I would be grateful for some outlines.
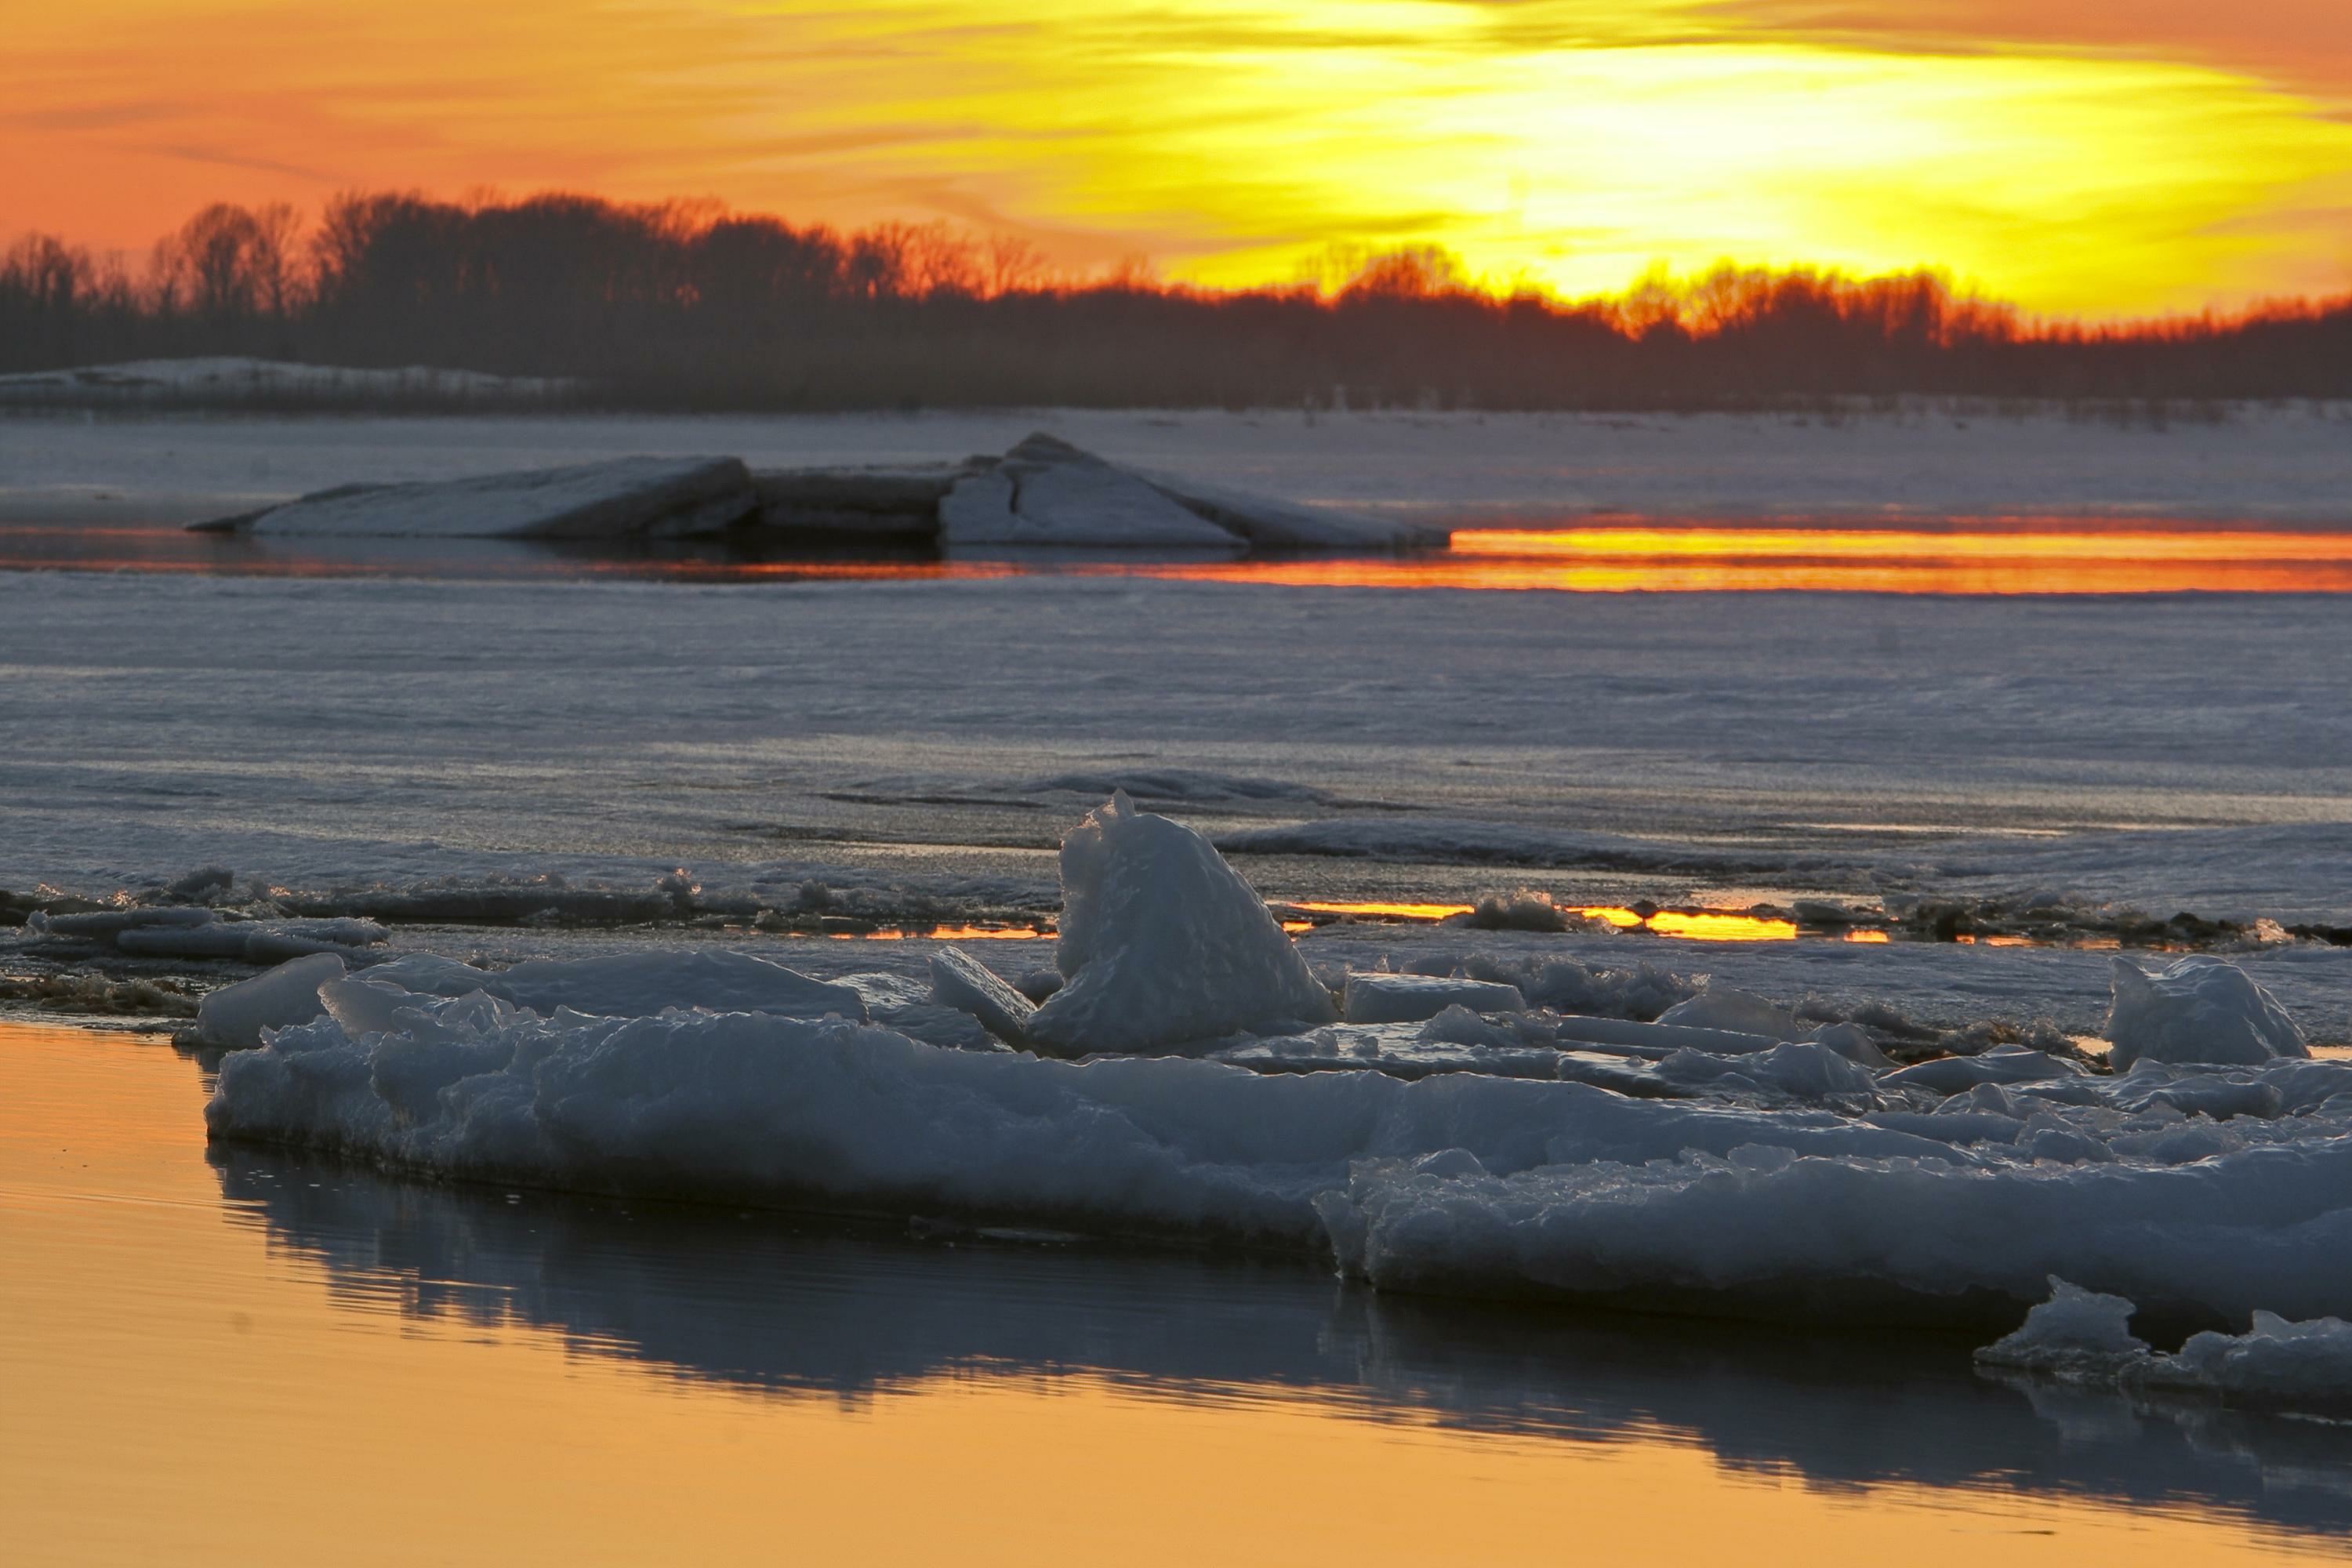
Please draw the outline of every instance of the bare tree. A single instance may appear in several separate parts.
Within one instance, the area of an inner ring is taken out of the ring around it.
[[[1042,252],[1027,238],[1002,232],[991,234],[982,246],[980,258],[985,294],[997,299],[1008,294],[1034,291],[1043,287],[1048,276],[1047,261]]]

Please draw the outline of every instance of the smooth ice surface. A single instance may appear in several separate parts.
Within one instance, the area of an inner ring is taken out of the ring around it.
[[[342,979],[347,970],[342,957],[322,953],[295,958],[257,976],[212,990],[202,999],[194,1030],[198,1037],[215,1046],[247,1048],[259,1046],[263,1030],[307,1023],[320,1016],[326,1010],[320,994],[321,985]]]
[[[744,464],[733,458],[669,458],[632,457],[575,466],[437,481],[350,486],[317,493],[267,510],[242,526],[254,535],[311,534],[404,537],[572,539],[688,536],[721,530],[757,509]]]
[[[2112,964],[2113,1003],[2107,1036],[2114,1044],[2110,1060],[2120,1070],[2143,1058],[2169,1063],[2250,1064],[2278,1058],[2305,1058],[2310,1054],[2302,1030],[2272,995],[2237,966],[2201,955],[2190,955],[2151,976],[2128,959],[2118,957]]]
[[[492,973],[427,954],[412,955],[367,971],[366,981],[451,997],[479,992],[549,1016],[560,1008],[608,1016],[652,1016],[671,1007],[818,1018],[833,1013],[862,1023],[866,1011],[860,993],[847,985],[822,982],[758,955],[723,949],[641,952],[584,960],[531,960]]]
[[[1506,984],[1463,978],[1380,973],[1358,973],[1347,976],[1341,1015],[1350,1024],[1416,1022],[1433,1018],[1450,1007],[1460,1006],[1473,1013],[1523,1010],[1527,1003],[1517,988]]]
[[[1794,1040],[1806,1032],[1790,1011],[1756,994],[1728,985],[1711,985],[1698,994],[1666,1010],[1655,1020],[1662,1025],[1705,1028],[1759,1036],[1771,1040]]]
[[[1122,794],[1095,811],[1063,840],[1060,863],[1064,905],[1055,962],[1066,982],[1028,1021],[1027,1033],[1039,1047],[1063,1055],[1160,1049],[1278,1023],[1323,1024],[1338,1016],[1331,998],[1256,894],[1196,831],[1166,817],[1140,811]]]
[[[12,805],[0,888],[53,884],[93,897],[218,862],[299,893],[366,892],[332,911],[436,918],[516,919],[576,900],[598,879],[654,916],[670,900],[640,897],[677,867],[719,889],[775,877],[1051,903],[1050,856],[959,858],[960,846],[1039,843],[1053,815],[1084,804],[1045,780],[1198,773],[1255,789],[1145,800],[1154,809],[1214,808],[1216,837],[1264,857],[1244,868],[1277,896],[1441,897],[1467,906],[1499,884],[1578,892],[1525,867],[1609,879],[1593,901],[1681,898],[1697,886],[1881,887],[1971,898],[2055,887],[2155,911],[2352,924],[2352,740],[2329,715],[2352,679],[2345,607],[2318,600],[1852,602],[1830,616],[1802,595],[1582,601],[1569,616],[1544,597],[1076,580],[799,584],[775,589],[207,579],[0,574],[0,657],[12,698],[0,715],[0,792]],[[1873,955],[1891,964],[1969,964],[2018,989],[2037,960],[1983,952]],[[1349,823],[1360,853],[1319,855],[1310,828]],[[1774,743],[1789,711],[1809,715],[1802,755]],[[483,896],[475,912],[433,888],[447,878]],[[460,630],[419,651],[417,626],[454,619]],[[1426,835],[1430,821],[1485,824],[1481,837]],[[269,626],[266,643],[218,635],[229,623]],[[1843,963],[1818,953],[1739,962]]]
[[[1360,511],[1304,506],[1275,498],[1248,494],[1209,481],[1186,479],[1162,472],[1143,472],[1140,477],[1171,500],[1247,541],[1253,549],[1263,551],[1335,551],[1389,550],[1444,543],[1444,531],[1398,518],[1371,516]]]
[[[1230,552],[1242,545],[1241,536],[1183,507],[1143,479],[1049,437],[1034,436],[1014,447],[994,468],[960,480],[940,506],[941,537],[947,545],[1202,549]]]
[[[929,963],[931,1001],[972,1015],[998,1038],[1014,1046],[1027,1045],[1030,1024],[1037,1005],[975,959],[953,947],[946,947],[931,956]]]

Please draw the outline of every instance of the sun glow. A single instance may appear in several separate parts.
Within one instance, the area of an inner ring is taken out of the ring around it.
[[[1076,273],[1147,254],[1171,277],[1220,286],[1289,280],[1334,247],[1445,246],[1486,283],[1581,293],[1618,289],[1655,263],[1690,273],[1721,259],[1880,271],[1931,263],[2037,310],[2112,315],[2343,287],[2347,268],[2341,213],[2352,199],[2352,53],[2292,47],[2334,26],[2297,0],[2250,0],[2227,20],[2165,21],[2120,5],[1792,7],[1689,0],[1534,0],[1505,6],[1438,0],[1115,0],[1004,6],[925,0],[827,8],[702,0],[527,0],[499,7],[374,0],[93,0],[69,8],[19,7],[0,67],[0,117],[14,154],[0,169],[0,232],[32,226],[136,248],[211,198],[317,204],[341,188],[584,188],[635,200],[706,194],[731,205],[843,224],[933,217],[1025,237]]]

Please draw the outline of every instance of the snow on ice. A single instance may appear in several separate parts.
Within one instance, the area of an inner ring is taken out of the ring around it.
[[[745,465],[733,458],[621,458],[583,465],[467,479],[385,485],[352,485],[316,493],[253,515],[198,526],[216,531],[237,530],[261,535],[325,534],[352,536],[546,539],[680,538],[719,532],[756,511],[759,503]]]
[[[1140,479],[1046,436],[1034,436],[1013,448],[996,467],[959,482],[940,506],[940,538],[950,546],[1020,545],[1235,550],[1243,542],[1235,534],[1183,506]]]
[[[542,539],[698,538],[754,527],[773,534],[903,536],[955,547],[1142,548],[1234,553],[1251,549],[1384,551],[1445,544],[1444,530],[1261,498],[1123,468],[1050,436],[1034,433],[999,458],[976,458],[959,464],[751,471],[738,458],[624,457],[570,466],[449,479],[341,485],[280,504],[194,525],[200,530],[271,535]]]

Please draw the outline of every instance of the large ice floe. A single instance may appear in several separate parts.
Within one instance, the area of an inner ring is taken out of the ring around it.
[[[690,537],[721,531],[756,512],[759,503],[747,468],[735,458],[622,458],[589,464],[459,479],[341,487],[261,511],[198,526],[214,531],[234,530],[264,535],[312,535],[539,538],[562,540]]]
[[[659,953],[488,971],[419,954],[350,973],[321,954],[207,999],[205,1030],[259,1045],[226,1056],[206,1118],[215,1136],[299,1144],[446,1176],[800,1206],[996,1216],[1130,1235],[1181,1235],[1300,1249],[1382,1288],[1579,1300],[1642,1308],[2014,1324],[2054,1275],[2194,1326],[2352,1314],[2352,1063],[2285,1056],[2241,1062],[2227,1014],[2200,1037],[2214,980],[2157,1005],[2168,1061],[2146,1051],[2120,1074],[2017,1045],[1892,1069],[1863,1022],[1802,1025],[1767,999],[1719,992],[1658,1022],[1555,1009],[1646,998],[1649,1016],[1683,997],[1643,977],[1473,961],[1444,977],[1318,973],[1197,832],[1114,798],[1066,840],[1059,988],[1039,1007],[966,954],[943,952],[926,988],[901,978],[827,985],[743,952]],[[2117,1013],[2128,1024],[2147,1000],[2119,974]]]
[[[1002,455],[925,466],[750,470],[736,458],[625,458],[561,468],[432,481],[344,485],[265,509],[194,525],[202,530],[277,535],[488,537],[549,540],[688,539],[720,535],[932,542],[950,548],[1149,549],[1231,554],[1252,550],[1389,551],[1444,545],[1445,532],[1404,521],[1269,499],[1125,468],[1047,435],[1035,433]]]

